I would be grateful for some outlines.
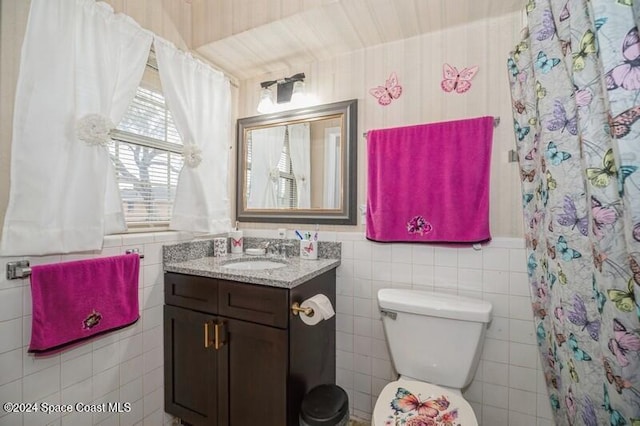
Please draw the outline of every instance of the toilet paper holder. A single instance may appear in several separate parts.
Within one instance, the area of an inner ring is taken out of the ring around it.
[[[294,302],[291,307],[292,313],[295,315],[299,315],[297,314],[301,313],[307,316],[311,317],[315,314],[313,308],[310,307],[302,308],[298,302]]]

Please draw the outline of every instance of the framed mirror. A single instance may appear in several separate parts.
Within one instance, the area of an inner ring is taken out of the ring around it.
[[[237,173],[236,200],[238,221],[353,225],[357,223],[356,213],[357,139],[357,100],[345,101],[288,111],[239,119],[237,125]]]

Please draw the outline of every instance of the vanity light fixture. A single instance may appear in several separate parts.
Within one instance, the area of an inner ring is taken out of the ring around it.
[[[277,89],[276,104],[283,104],[289,103],[294,104],[302,104],[304,101],[304,85],[305,73],[298,73],[280,80],[264,81],[260,83],[261,89],[260,98],[257,110],[261,113],[273,112],[276,107],[273,102],[273,93],[271,87],[277,84]]]

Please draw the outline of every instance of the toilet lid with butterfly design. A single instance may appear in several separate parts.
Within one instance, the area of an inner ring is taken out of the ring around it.
[[[373,414],[373,426],[394,426],[400,424],[407,426],[478,426],[477,420],[470,404],[461,396],[439,386],[422,382],[405,380],[401,379],[387,384],[378,397]]]

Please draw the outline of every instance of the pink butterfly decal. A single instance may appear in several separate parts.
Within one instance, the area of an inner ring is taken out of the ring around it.
[[[459,73],[457,68],[445,63],[443,66],[443,79],[441,83],[441,88],[446,92],[450,92],[463,93],[467,91],[471,88],[471,81],[478,71],[479,66],[474,66],[462,69]]]
[[[304,246],[303,248],[306,253],[311,254],[313,251],[313,244],[309,244],[308,246]]]
[[[242,242],[243,238],[242,237],[238,239],[231,238],[232,242],[232,246],[236,247],[240,247],[242,246]]]
[[[385,106],[390,104],[393,99],[398,99],[402,93],[402,86],[399,84],[397,76],[395,72],[392,72],[389,77],[386,81],[384,86],[378,86],[375,88],[369,90],[369,93],[374,96],[377,100],[379,104]]]
[[[612,354],[614,354],[620,366],[625,367],[630,364],[626,355],[630,350],[635,352],[640,351],[640,337],[634,333],[627,331],[626,327],[614,317],[613,321],[614,337],[608,341],[608,346]]]
[[[608,90],[613,90],[621,87],[627,90],[636,90],[640,89],[640,39],[637,28],[635,25],[627,34],[623,40],[622,49],[622,53],[625,61],[606,73],[605,78],[606,86]]]

